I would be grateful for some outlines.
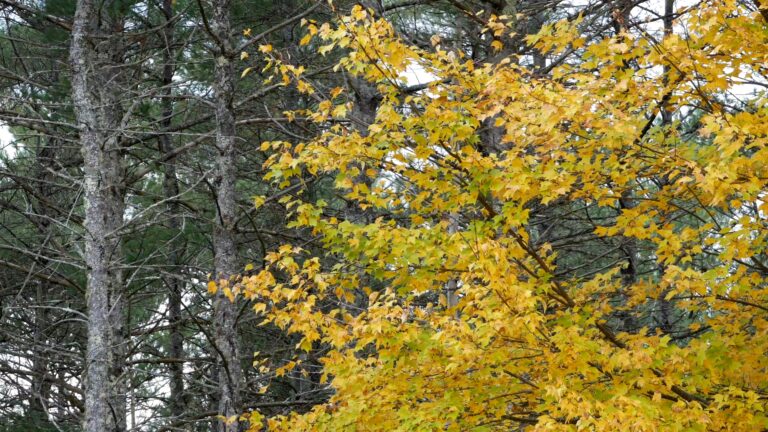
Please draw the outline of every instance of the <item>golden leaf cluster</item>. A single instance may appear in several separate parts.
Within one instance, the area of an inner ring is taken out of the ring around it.
[[[326,122],[346,115],[333,97],[320,105],[315,121],[324,125],[325,134],[300,145],[270,142],[269,178],[285,185],[302,174],[331,174],[344,198],[379,217],[369,223],[326,216],[330,202],[283,201],[293,214],[293,224],[315,232],[335,265],[288,245],[269,255],[265,269],[243,277],[238,292],[253,300],[262,319],[300,337],[297,349],[322,350],[323,378],[335,391],[329,402],[306,413],[253,421],[252,428],[289,431],[390,430],[508,430],[673,431],[755,431],[768,429],[768,170],[768,101],[761,91],[736,109],[722,95],[739,84],[765,83],[768,66],[768,24],[736,0],[718,0],[685,10],[678,20],[687,33],[657,40],[632,33],[598,40],[580,40],[574,21],[550,25],[528,40],[547,52],[562,52],[576,45],[581,61],[555,66],[547,76],[535,76],[516,58],[481,65],[435,44],[431,51],[407,45],[388,24],[359,8],[335,24],[313,25],[304,45],[317,38],[319,53],[344,50],[338,68],[374,84],[383,97],[374,122],[364,133],[343,122]],[[625,260],[588,272],[563,272],[567,259],[559,247],[542,240],[533,212],[557,206],[600,216],[588,230],[597,239],[630,241],[649,262],[649,271],[627,281]],[[629,330],[617,317],[646,314],[661,306],[687,318],[674,333],[648,321]],[[403,94],[404,73],[415,65],[435,76],[434,84],[416,94]],[[502,143],[493,152],[483,149],[483,128],[498,128]],[[309,92],[296,69],[277,65],[302,91]],[[456,302],[447,301],[447,286],[455,287]],[[696,127],[686,127],[686,113],[696,117]],[[287,374],[297,363],[288,363],[276,372]],[[662,121],[663,112],[678,113],[672,121]]]

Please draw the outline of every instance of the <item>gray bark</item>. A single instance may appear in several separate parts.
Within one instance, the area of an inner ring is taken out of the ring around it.
[[[217,183],[216,192],[217,211],[213,235],[215,280],[229,280],[240,272],[237,258],[236,235],[236,164],[235,147],[236,131],[233,101],[235,86],[235,65],[233,60],[231,35],[230,0],[214,1],[210,25],[218,46],[215,59],[213,88],[215,96],[216,116]],[[218,376],[219,394],[218,408],[219,414],[229,418],[242,413],[242,402],[243,374],[239,353],[240,349],[237,333],[237,305],[225,297],[220,289],[214,301],[214,336],[220,358],[220,367]],[[219,421],[218,430],[222,432],[234,432],[242,429],[238,422],[230,423]]]
[[[446,302],[446,308],[450,309],[454,307],[458,304],[458,296],[459,280],[456,278],[451,278],[446,284],[445,290]],[[459,214],[452,214],[448,216],[448,234],[451,235],[459,231]]]
[[[674,324],[673,320],[674,306],[671,300],[667,300],[666,297],[669,291],[664,289],[659,295],[658,300],[658,311],[660,315],[657,322],[662,332],[668,334],[674,332]],[[671,36],[673,32],[674,12],[675,0],[665,0],[664,7],[664,17],[663,21],[664,27],[664,36],[667,37]],[[672,121],[672,112],[665,106],[661,106],[662,125],[669,125]],[[662,78],[665,88],[669,83],[669,74],[672,72],[670,66],[664,65]],[[668,180],[665,176],[661,181],[665,184]]]
[[[665,0],[663,25],[664,27],[664,34],[665,38],[671,36],[673,32],[674,10],[675,4],[675,0]],[[672,122],[672,114],[667,107],[661,107],[661,113],[664,125]],[[662,77],[665,88],[669,83],[669,74],[671,73],[671,69],[669,65],[665,64],[663,68],[663,75]]]
[[[36,298],[34,314],[33,359],[32,369],[33,379],[29,404],[33,417],[42,424],[47,421],[48,406],[51,390],[51,383],[45,379],[49,368],[48,337],[47,332],[50,325],[49,311],[46,306],[50,298],[52,284],[46,280],[41,280],[36,283]],[[53,149],[51,145],[41,145],[36,156],[36,177],[42,181],[36,183],[38,196],[50,201],[53,197],[51,184],[54,180],[48,171],[52,163]],[[42,245],[47,244],[52,236],[51,218],[49,208],[35,201],[35,223],[39,232]],[[48,260],[41,259],[40,266],[48,266]]]
[[[181,257],[184,252],[181,237],[182,220],[179,199],[179,185],[177,175],[177,164],[175,156],[169,156],[163,167],[163,196],[167,201],[166,210],[169,216],[168,227],[173,237],[168,246],[167,262],[174,272],[182,266]],[[166,22],[163,31],[165,46],[163,50],[163,66],[162,77],[163,93],[161,119],[161,126],[164,131],[170,130],[174,110],[172,96],[173,76],[176,70],[174,43],[173,7],[172,0],[163,0],[162,11]],[[170,359],[184,359],[183,337],[181,323],[183,281],[173,276],[164,277],[164,283],[168,290],[168,319],[170,335],[167,350]],[[183,416],[186,408],[183,363],[175,361],[168,364],[170,379],[169,377],[170,397],[169,406],[170,416],[176,421]],[[162,133],[159,138],[160,152],[165,155],[173,155],[173,143],[171,133]]]
[[[118,231],[123,222],[124,203],[122,183],[123,173],[119,135],[120,109],[116,96],[120,71],[114,65],[119,56],[118,38],[112,33],[112,21],[105,13],[101,14],[94,0],[79,0],[73,21],[70,59],[72,66],[72,91],[83,159],[85,207],[85,260],[87,268],[86,304],[88,320],[87,324],[88,336],[85,371],[85,432],[121,431],[126,429],[126,386],[124,374],[124,363],[126,354],[125,315],[125,300],[123,286],[121,240]]]
[[[350,115],[359,133],[363,136],[368,136],[368,127],[375,122],[376,113],[382,98],[375,85],[361,78],[357,77],[349,76],[347,81],[350,88],[351,88],[354,99],[354,103]]]

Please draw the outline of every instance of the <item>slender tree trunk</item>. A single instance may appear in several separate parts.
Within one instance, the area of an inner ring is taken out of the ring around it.
[[[173,237],[168,246],[168,263],[174,272],[181,267],[181,256],[183,252],[183,245],[180,239],[182,225],[181,210],[178,200],[179,190],[176,168],[176,157],[169,157],[164,166],[163,193],[167,203],[166,209],[169,215],[168,228]],[[173,17],[173,0],[163,0],[162,11],[166,22],[163,32],[163,37],[166,45],[163,51],[163,68],[162,77],[163,93],[161,119],[161,127],[165,130],[170,130],[173,113],[172,87],[175,68],[174,33],[175,29],[171,21]],[[182,298],[183,284],[177,277],[169,276],[163,280],[169,292],[168,303],[169,341],[167,349],[168,356],[173,359],[184,359],[183,337],[181,323]],[[183,416],[186,408],[184,389],[183,363],[175,361],[169,364],[170,383],[170,396],[169,407],[170,415],[175,421]],[[173,150],[172,135],[164,132],[159,138],[160,152],[165,155],[171,154]]]
[[[240,269],[238,265],[235,228],[236,220],[236,193],[235,189],[236,173],[235,141],[236,133],[233,102],[235,86],[235,72],[232,52],[230,11],[231,5],[229,0],[213,1],[213,12],[210,22],[213,35],[217,40],[218,47],[215,60],[214,81],[214,88],[216,111],[216,135],[217,165],[218,169],[216,193],[217,212],[213,236],[215,275],[216,280],[228,280],[239,273]],[[214,337],[220,357],[220,368],[218,376],[219,390],[218,410],[220,414],[230,419],[242,413],[242,399],[243,375],[239,353],[239,343],[237,335],[237,304],[228,299],[220,289],[214,301]],[[218,427],[220,432],[234,432],[242,429],[237,422],[226,422],[220,421]]]
[[[663,290],[657,299],[659,316],[657,323],[663,332],[668,334],[674,331],[673,315],[674,311],[674,306],[671,300],[665,299],[670,290]],[[663,21],[665,38],[671,36],[673,32],[674,15],[675,0],[665,0],[664,7],[664,17]],[[672,112],[665,106],[661,106],[662,125],[669,125],[672,121]],[[664,65],[662,78],[665,87],[669,85],[671,69],[669,65]],[[669,181],[665,175],[661,182],[666,183]]]
[[[43,425],[47,424],[48,406],[51,390],[50,381],[45,378],[49,372],[48,334],[50,323],[49,311],[47,307],[51,299],[51,284],[45,280],[40,280],[36,284],[34,319],[33,360],[32,368],[33,376],[32,388],[29,406],[36,424]],[[36,178],[40,180],[36,183],[37,193],[43,199],[50,201],[53,197],[52,184],[54,180],[49,172],[52,164],[53,146],[49,144],[43,144],[43,140],[38,138],[39,147],[36,156]],[[49,243],[52,233],[51,221],[52,217],[48,208],[37,201],[33,201],[36,215],[35,220],[42,246]],[[45,267],[49,264],[47,259],[40,259],[39,265]],[[55,142],[51,138],[49,142]]]
[[[350,116],[354,122],[356,128],[362,136],[368,136],[368,127],[375,122],[376,113],[382,98],[375,85],[362,78],[348,76],[348,84],[352,91],[354,102]]]
[[[665,0],[663,24],[664,26],[664,38],[668,37],[672,35],[673,31],[674,14],[675,0]],[[672,114],[666,107],[662,107],[661,113],[664,124],[670,124],[672,119]],[[663,68],[663,77],[662,77],[665,88],[669,83],[669,75],[671,71],[670,66],[665,64]]]
[[[125,302],[120,264],[122,260],[121,241],[118,231],[122,224],[124,212],[121,153],[119,146],[119,130],[120,110],[115,97],[118,71],[112,63],[118,57],[115,44],[117,39],[108,31],[111,19],[101,13],[94,0],[78,0],[72,28],[70,59],[72,66],[72,94],[79,131],[84,174],[85,214],[85,259],[87,271],[86,303],[88,318],[88,336],[85,371],[85,409],[84,432],[122,431],[126,429],[126,387],[124,374],[125,348]]]
[[[50,284],[46,281],[39,281],[36,285],[36,308],[34,312],[34,326],[32,377],[33,379],[29,404],[32,415],[35,420],[36,424],[42,425],[47,423],[47,402],[49,398],[51,387],[49,381],[45,380],[48,372],[48,355],[46,351],[47,340],[46,331],[49,325],[48,312],[45,305],[50,289]]]

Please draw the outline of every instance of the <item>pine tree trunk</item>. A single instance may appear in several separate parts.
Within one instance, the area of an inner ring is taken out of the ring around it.
[[[173,237],[169,243],[167,261],[174,273],[182,266],[181,258],[184,252],[181,240],[181,209],[179,203],[179,186],[176,169],[177,165],[175,156],[170,156],[173,151],[172,134],[163,132],[159,137],[160,152],[167,158],[163,167],[163,197],[167,202],[166,209],[169,215],[167,227]],[[174,113],[172,95],[173,77],[176,69],[174,43],[173,7],[172,0],[163,0],[162,12],[166,22],[163,32],[165,46],[163,50],[163,68],[162,77],[163,93],[161,119],[161,127],[166,131],[170,129],[172,117]],[[167,351],[169,357],[174,360],[184,359],[183,335],[181,325],[181,317],[183,282],[173,275],[164,278],[164,283],[168,290],[168,319],[170,336]],[[170,415],[175,422],[184,415],[186,409],[184,383],[183,362],[173,361],[168,364],[170,393],[169,408]]]
[[[117,39],[110,33],[112,19],[101,13],[93,0],[79,0],[73,21],[70,60],[72,64],[72,94],[78,126],[83,162],[85,206],[85,259],[87,271],[86,303],[88,318],[87,328],[88,334],[85,371],[85,409],[84,432],[122,431],[126,429],[126,387],[124,363],[126,354],[125,303],[122,272],[120,266],[122,260],[121,241],[118,231],[123,224],[123,171],[119,138],[120,109],[117,99],[119,70],[113,64],[119,57]]]
[[[216,114],[217,185],[216,190],[217,211],[213,236],[215,275],[215,280],[228,280],[239,273],[240,269],[238,265],[235,228],[236,220],[236,193],[235,189],[236,173],[235,143],[236,133],[233,102],[235,86],[235,72],[232,53],[230,12],[231,5],[228,0],[213,2],[213,12],[210,23],[212,32],[219,45],[215,59],[213,88],[215,96]],[[237,305],[229,300],[220,289],[214,301],[214,337],[220,357],[220,367],[218,376],[219,394],[218,408],[220,415],[230,419],[242,413],[242,399],[243,375],[239,354],[239,343],[237,333]],[[242,430],[237,421],[229,422],[220,421],[218,427],[220,432],[233,432]]]
[[[48,304],[51,300],[52,286],[47,280],[39,280],[36,285],[36,296],[34,315],[34,329],[32,369],[33,379],[29,404],[30,410],[36,423],[41,426],[47,424],[48,406],[51,390],[50,381],[46,379],[49,372],[48,333],[50,322]],[[51,185],[54,180],[48,170],[52,168],[52,158],[54,150],[51,145],[42,144],[42,140],[38,138],[39,148],[36,155],[36,178],[40,180],[36,183],[37,193],[42,199],[50,201],[54,197]],[[50,223],[53,217],[47,207],[36,200],[33,205],[35,206],[35,223],[39,233],[39,238],[42,245],[46,245],[50,240],[53,228]],[[46,267],[50,264],[47,259],[42,259],[40,263],[41,267]]]

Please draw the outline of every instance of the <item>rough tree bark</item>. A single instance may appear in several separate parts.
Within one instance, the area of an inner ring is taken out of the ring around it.
[[[72,93],[83,158],[85,209],[85,260],[87,268],[86,302],[88,319],[87,325],[88,335],[85,371],[85,409],[84,432],[122,431],[126,429],[126,381],[124,375],[124,365],[126,352],[125,317],[125,302],[123,287],[121,239],[118,232],[123,223],[124,203],[123,173],[119,135],[121,115],[117,96],[120,70],[114,63],[120,56],[119,38],[113,32],[116,27],[110,17],[92,0],[78,0],[72,30],[70,57],[72,68]]]
[[[236,128],[233,102],[235,86],[235,68],[231,35],[231,2],[227,0],[213,1],[212,16],[210,22],[211,32],[216,44],[213,88],[215,97],[216,121],[216,154],[217,174],[215,190],[217,210],[213,236],[215,280],[228,280],[240,272],[237,257],[236,234],[236,212],[237,208],[235,185],[236,180],[235,151]],[[243,375],[239,353],[239,343],[237,333],[237,304],[230,301],[220,289],[214,300],[214,334],[216,349],[220,358],[220,367],[218,375],[219,394],[218,409],[220,415],[228,418],[242,414],[242,401]],[[237,422],[218,421],[218,430],[222,432],[234,432],[243,429]]]
[[[49,372],[48,334],[50,323],[49,311],[46,305],[51,299],[52,284],[46,280],[39,280],[36,284],[34,319],[33,351],[32,366],[33,378],[29,405],[31,413],[37,424],[43,425],[47,422],[48,412],[48,403],[51,391],[51,384],[46,378]],[[36,178],[40,180],[36,184],[37,194],[43,199],[49,201],[54,198],[51,185],[54,181],[49,171],[52,167],[54,149],[52,144],[43,144],[43,140],[38,138],[39,148],[36,154],[35,166]],[[33,201],[34,213],[33,219],[37,228],[41,242],[41,248],[49,242],[52,235],[51,221],[53,217],[46,206],[37,201]],[[46,267],[50,264],[47,259],[41,258],[38,265]],[[51,143],[57,141],[50,138]]]
[[[161,103],[161,127],[166,132],[159,136],[159,150],[164,155],[173,155],[172,135],[170,131],[174,109],[172,96],[173,78],[176,69],[174,41],[175,27],[173,21],[173,0],[163,0],[161,8],[165,21],[162,34],[164,42],[162,79],[163,97]],[[163,166],[163,198],[167,200],[166,209],[169,215],[168,228],[173,236],[168,245],[167,262],[174,272],[181,267],[181,259],[184,252],[181,237],[182,220],[179,199],[179,189],[176,156],[169,156]],[[168,290],[168,306],[169,340],[167,350],[170,359],[179,360],[184,359],[184,351],[181,319],[183,282],[173,275],[164,277],[164,283]],[[169,412],[174,422],[184,415],[186,407],[185,398],[183,365],[182,361],[171,361],[169,365],[169,385],[170,389]]]

